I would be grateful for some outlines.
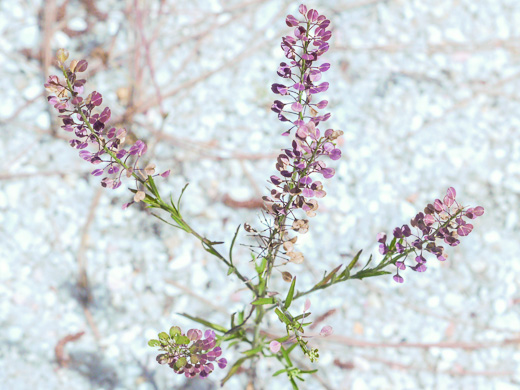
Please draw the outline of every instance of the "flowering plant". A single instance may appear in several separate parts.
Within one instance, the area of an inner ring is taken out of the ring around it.
[[[133,197],[123,208],[142,201],[148,208],[162,210],[171,220],[154,213],[157,218],[196,237],[204,249],[225,265],[228,275],[234,275],[250,290],[252,301],[246,308],[232,315],[229,328],[189,314],[184,316],[209,328],[203,333],[198,329],[191,329],[184,333],[178,326],[172,326],[168,333],[162,332],[148,345],[159,348],[158,363],[169,365],[176,373],[191,378],[196,376],[207,377],[217,366],[222,369],[228,365],[221,346],[227,343],[244,345],[243,356],[234,362],[222,381],[222,385],[249,360],[255,376],[257,362],[262,358],[277,359],[283,367],[273,375],[285,374],[294,389],[298,388],[297,381],[317,370],[302,370],[294,365],[290,354],[297,348],[314,363],[319,357],[318,349],[309,345],[310,336],[304,333],[309,324],[311,300],[306,299],[302,313],[294,313],[292,304],[295,300],[351,279],[358,279],[389,274],[387,267],[393,265],[398,269],[393,279],[401,284],[404,280],[399,272],[407,269],[405,262],[411,254],[416,263],[408,267],[417,272],[424,272],[426,268],[425,252],[433,254],[442,262],[448,258],[443,246],[437,244],[441,239],[450,246],[459,245],[459,237],[468,235],[474,227],[466,221],[484,214],[483,207],[464,208],[455,200],[456,192],[451,186],[442,201],[438,199],[413,218],[410,225],[394,228],[392,241],[388,242],[386,234],[380,233],[377,237],[382,258],[377,265],[370,267],[372,256],[358,272],[352,272],[361,255],[360,250],[346,266],[341,265],[328,272],[312,286],[300,291],[295,290],[297,277],[286,271],[281,272],[282,279],[290,284],[285,295],[272,290],[273,269],[290,263],[301,264],[305,256],[296,249],[298,235],[307,233],[319,206],[318,200],[326,196],[323,183],[318,178],[331,179],[336,171],[327,165],[327,158],[334,161],[342,157],[337,141],[343,134],[342,130],[323,129],[331,113],[319,114],[328,104],[327,100],[317,101],[317,95],[327,90],[330,84],[320,80],[331,64],[318,62],[328,50],[331,36],[330,20],[302,4],[299,8],[300,19],[289,14],[285,24],[294,29],[293,34],[283,37],[281,47],[288,61],[280,64],[277,72],[284,82],[272,84],[271,90],[282,100],[275,100],[271,108],[288,127],[282,135],[288,138],[288,146],[277,156],[276,169],[280,173],[269,178],[272,188],[269,195],[263,197],[265,208],[264,228],[258,229],[244,223],[244,228],[258,243],[252,253],[256,274],[253,278],[244,276],[233,261],[233,249],[239,230],[234,234],[228,256],[216,249],[220,242],[210,240],[193,229],[180,212],[180,202],[184,188],[177,202],[163,200],[154,178],[168,178],[169,170],[157,174],[154,163],[140,167],[140,160],[147,150],[146,144],[138,139],[131,146],[126,138],[126,130],[107,126],[112,115],[109,107],[102,108],[102,95],[95,91],[84,97],[85,80],[78,76],[87,70],[88,62],[72,60],[67,66],[68,52],[61,48],[56,56],[64,79],[51,75],[44,86],[54,94],[47,99],[58,112],[63,123],[62,128],[75,136],[69,144],[79,151],[80,157],[96,166],[91,175],[102,176],[101,186],[115,189],[121,186],[123,175],[134,181]],[[263,327],[265,320],[273,312],[285,329],[285,335],[276,338],[268,337]],[[332,333],[331,326],[324,326],[316,337],[326,337]]]

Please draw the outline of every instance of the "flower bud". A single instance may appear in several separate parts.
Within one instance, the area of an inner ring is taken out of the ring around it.
[[[59,63],[64,63],[68,58],[69,56],[69,54],[68,50],[61,48],[57,51],[57,59],[61,62]]]
[[[74,73],[76,67],[78,63],[78,61],[76,60],[72,60],[69,66],[70,71]]]

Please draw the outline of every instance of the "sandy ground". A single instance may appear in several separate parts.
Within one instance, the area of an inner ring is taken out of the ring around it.
[[[250,297],[237,280],[225,277],[226,269],[206,254],[195,240],[165,225],[137,207],[120,210],[130,196],[124,185],[114,192],[102,189],[90,166],[78,157],[44,98],[44,76],[57,71],[51,63],[54,51],[65,46],[74,58],[89,60],[87,89],[100,91],[113,112],[114,124],[125,127],[150,145],[149,157],[162,169],[172,168],[172,176],[160,184],[163,193],[178,194],[186,182],[190,183],[183,204],[184,215],[206,236],[229,243],[238,224],[258,222],[257,200],[267,192],[266,179],[273,173],[276,151],[286,146],[285,129],[269,109],[275,97],[270,90],[283,54],[279,47],[280,37],[291,32],[284,22],[285,15],[296,12],[298,3],[286,1],[18,1],[0,2],[0,150],[2,154],[0,177],[0,377],[1,389],[216,389],[225,371],[217,370],[207,381],[190,383],[155,362],[155,352],[145,344],[150,337],[174,324],[187,329],[194,325],[177,314],[186,311],[224,324]],[[308,3],[331,19],[334,34],[327,59],[333,67],[323,78],[331,84],[328,95],[332,127],[344,130],[343,158],[334,164],[338,175],[326,183],[327,195],[300,246],[306,257],[304,265],[288,267],[304,288],[313,285],[323,273],[346,261],[359,249],[377,256],[376,234],[400,226],[453,185],[464,205],[484,205],[487,213],[475,223],[475,231],[441,264],[433,260],[426,274],[406,272],[404,285],[395,284],[390,276],[346,283],[312,297],[313,316],[335,311],[324,322],[334,327],[334,336],[313,342],[320,347],[319,371],[301,389],[520,389],[520,225],[520,3],[516,0],[351,0]],[[262,360],[262,376],[256,388],[289,389],[282,377],[269,378],[279,366]],[[244,273],[252,276],[247,247],[241,246],[234,257]],[[242,373],[227,383],[225,389],[244,389],[248,379]],[[274,317],[267,325],[272,332],[284,332]],[[223,354],[231,361],[241,354],[233,348]],[[288,288],[277,275],[274,286]],[[238,241],[251,243],[243,232]]]

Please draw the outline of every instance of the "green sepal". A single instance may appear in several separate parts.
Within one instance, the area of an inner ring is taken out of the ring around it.
[[[182,333],[180,327],[176,326],[172,326],[169,331],[170,336],[173,338],[177,335]]]
[[[171,338],[170,337],[166,332],[162,332],[158,334],[159,339],[167,341]]]
[[[178,370],[179,369],[183,367],[187,364],[187,359],[185,357],[181,357],[175,364],[175,366]]]
[[[158,340],[152,339],[148,341],[148,345],[151,347],[156,347],[161,346],[161,342]]]
[[[190,343],[190,339],[186,336],[184,336],[179,334],[175,336],[175,340],[176,344],[181,345],[187,345]]]
[[[231,275],[235,270],[235,267],[231,266],[232,267],[229,267],[227,272],[227,276]]]

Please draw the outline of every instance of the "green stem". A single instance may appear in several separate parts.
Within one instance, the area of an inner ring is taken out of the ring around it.
[[[211,253],[220,260],[224,262],[228,267],[232,267],[232,272],[241,280],[242,280],[255,296],[258,296],[257,290],[248,278],[244,277],[228,260],[215,249],[213,242],[202,236],[189,226],[180,214],[178,210],[163,201],[150,175],[146,180],[142,178],[133,171],[132,176],[138,181],[145,186],[147,190],[153,194],[151,201],[152,207],[160,208],[169,213],[182,229],[198,238],[202,244],[211,249]],[[114,152],[107,148],[105,142],[96,133],[82,109],[80,105],[75,106],[76,113],[80,114],[85,124],[89,130],[96,138],[99,144],[114,160],[128,171],[129,169],[125,162],[118,158]],[[61,66],[69,91],[73,94],[73,88],[68,78],[65,67]]]

